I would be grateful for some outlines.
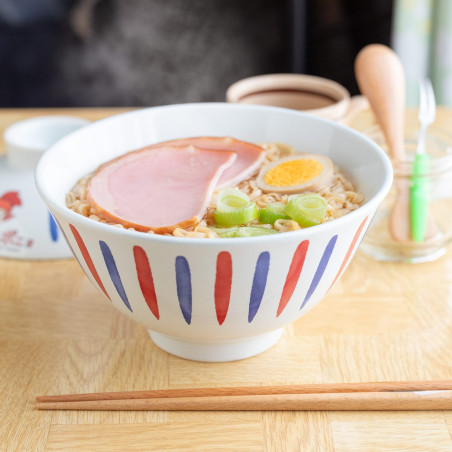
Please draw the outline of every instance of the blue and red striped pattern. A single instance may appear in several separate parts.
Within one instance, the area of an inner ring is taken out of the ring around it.
[[[231,254],[226,251],[221,251],[216,258],[216,268],[213,299],[218,325],[223,325],[227,318],[230,303],[234,264]],[[159,308],[151,265],[145,250],[139,246],[133,246],[133,254],[138,284],[146,304],[156,320],[160,319]],[[289,267],[276,311],[274,316],[279,317],[290,303],[298,303],[293,298],[293,294],[303,273],[304,265],[309,251],[310,241],[304,240],[299,244],[294,253]],[[185,323],[190,325],[192,321],[192,278],[190,264],[185,256],[176,256],[174,264],[174,275],[180,311]],[[271,257],[269,251],[262,251],[257,258],[254,270],[248,305],[248,323],[252,323],[259,311],[266,290],[268,275],[271,264]],[[99,246],[110,279],[125,307],[132,313],[133,309],[126,292],[113,254],[106,242],[101,240]],[[329,240],[317,264],[314,274],[309,282],[308,289],[300,305],[299,310],[303,309],[315,292],[328,266],[339,236],[334,235]],[[80,252],[92,276],[105,295],[111,299],[101,279],[90,254],[80,234],[73,225],[69,225]],[[367,219],[367,216],[362,222],[354,235],[347,252],[336,275],[329,289],[342,273],[358,243]]]

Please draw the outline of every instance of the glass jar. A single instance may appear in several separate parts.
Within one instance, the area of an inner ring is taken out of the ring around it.
[[[363,240],[361,248],[365,253],[378,260],[413,263],[428,262],[436,259],[444,254],[452,237],[452,137],[442,130],[429,127],[426,139],[426,148],[428,157],[428,166],[413,174],[418,135],[418,125],[408,125],[405,131],[405,143],[406,159],[402,161],[392,161],[394,170],[394,181],[391,190],[377,212]],[[423,231],[419,237],[419,217],[414,218],[413,205],[418,202],[416,192],[421,187],[427,211],[420,218]],[[372,139],[387,152],[387,148],[383,135],[378,126],[374,126],[362,132]],[[402,234],[393,226],[395,221],[401,228]]]

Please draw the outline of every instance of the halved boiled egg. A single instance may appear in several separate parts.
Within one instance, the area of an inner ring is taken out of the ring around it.
[[[331,183],[333,177],[334,169],[332,161],[327,156],[312,154],[297,154],[269,163],[262,168],[256,180],[257,185],[265,192],[277,192],[290,194],[311,191],[315,191]]]

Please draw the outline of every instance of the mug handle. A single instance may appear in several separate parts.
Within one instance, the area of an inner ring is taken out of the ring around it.
[[[366,110],[370,110],[370,106],[367,100],[367,98],[361,95],[357,95],[351,97],[348,110],[343,117],[339,122],[344,125],[349,125],[358,114]]]

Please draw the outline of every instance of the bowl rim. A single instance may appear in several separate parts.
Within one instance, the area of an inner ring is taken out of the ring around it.
[[[156,242],[202,246],[225,245],[225,244],[242,246],[250,240],[254,243],[270,240],[274,241],[283,240],[298,236],[302,239],[317,233],[326,232],[342,225],[357,217],[362,217],[361,213],[372,208],[373,204],[379,204],[387,194],[392,184],[393,176],[393,169],[389,158],[382,148],[362,133],[331,120],[319,117],[300,111],[280,107],[222,102],[200,102],[192,103],[174,104],[142,108],[110,116],[93,122],[82,128],[64,137],[48,149],[41,158],[35,171],[35,184],[40,195],[50,208],[76,223],[85,225],[100,232],[123,235],[133,238],[152,242]],[[379,157],[385,171],[383,182],[374,195],[361,206],[355,210],[343,216],[319,225],[294,231],[255,237],[241,237],[236,240],[229,238],[218,238],[214,239],[177,237],[153,234],[114,227],[111,225],[95,221],[77,213],[56,201],[45,187],[43,181],[46,162],[51,158],[55,148],[65,141],[80,133],[84,133],[85,128],[96,127],[97,123],[107,123],[111,121],[116,121],[118,117],[140,114],[146,111],[155,111],[179,108],[219,108],[247,110],[253,111],[260,110],[272,111],[302,117],[308,117],[317,121],[329,124],[336,128],[341,129],[367,143]]]

